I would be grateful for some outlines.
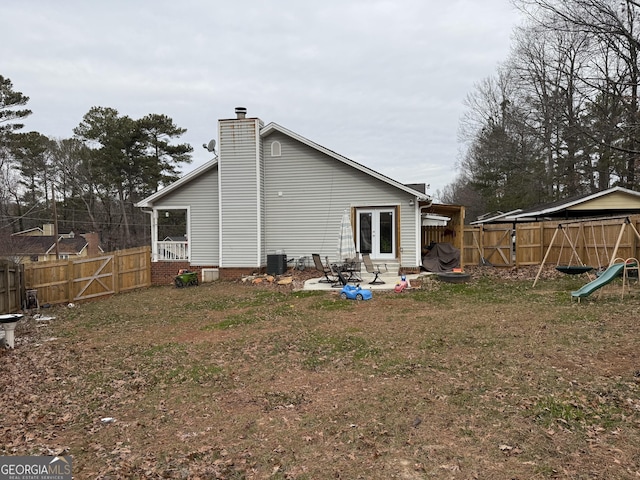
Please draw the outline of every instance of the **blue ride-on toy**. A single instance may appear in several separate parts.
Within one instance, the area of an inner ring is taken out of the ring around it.
[[[362,289],[359,285],[355,286],[350,285],[346,284],[342,289],[339,296],[343,299],[360,300],[368,300],[372,299],[372,294],[371,290],[366,289]]]

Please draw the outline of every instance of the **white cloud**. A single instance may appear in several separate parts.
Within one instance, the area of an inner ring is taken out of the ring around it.
[[[182,139],[194,145],[194,163],[188,171],[211,157],[200,145],[215,137],[217,118],[232,118],[234,106],[247,106],[249,115],[280,124],[320,144],[402,182],[430,182],[433,192],[453,180],[458,151],[457,128],[464,110],[462,102],[475,83],[494,73],[498,64],[508,56],[511,31],[519,18],[507,0],[466,1],[406,0],[329,0],[311,3],[291,0],[218,2],[150,0],[101,2],[30,0],[3,5],[4,24],[0,34],[1,74],[11,79],[16,89],[31,97],[29,107],[34,111],[25,128],[56,137],[69,137],[91,106],[115,107],[121,113],[137,118],[150,113],[166,113],[189,132]]]

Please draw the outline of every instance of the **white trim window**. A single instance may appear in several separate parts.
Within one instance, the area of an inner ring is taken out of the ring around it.
[[[281,143],[278,141],[273,141],[271,144],[271,156],[274,157],[280,157],[281,155]]]

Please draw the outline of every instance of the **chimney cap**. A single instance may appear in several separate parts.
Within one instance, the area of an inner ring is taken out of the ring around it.
[[[235,112],[236,114],[238,119],[242,119],[246,117],[247,109],[244,107],[237,107],[235,108]]]

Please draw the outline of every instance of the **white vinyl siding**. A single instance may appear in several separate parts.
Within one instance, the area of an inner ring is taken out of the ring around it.
[[[267,250],[284,250],[288,257],[309,256],[313,253],[319,253],[322,257],[328,256],[330,260],[337,260],[337,245],[341,219],[344,210],[353,207],[396,207],[401,225],[398,233],[397,254],[402,265],[416,267],[416,232],[415,207],[409,205],[410,194],[338,161],[285,135],[276,132],[268,136],[265,142],[280,141],[281,147],[281,157],[266,156],[265,161],[265,187],[266,223],[265,241]]]
[[[630,195],[623,192],[614,192],[607,195],[584,202],[582,202],[574,206],[567,208],[568,211],[589,210],[627,210],[633,208],[640,208],[640,198],[635,195]]]
[[[240,120],[226,120],[219,123],[220,150],[219,155],[219,180],[221,213],[220,220],[220,228],[222,237],[220,267],[257,267],[261,262],[261,234],[260,230],[261,218],[260,211],[262,207],[260,200],[259,162],[258,135],[260,126],[258,119],[244,119]]]
[[[415,197],[395,182],[365,168],[360,169],[321,147],[315,148],[293,135],[269,128],[265,137],[260,137],[261,120],[247,118],[218,121],[219,156],[216,162],[171,186],[165,193],[152,195],[147,205],[160,210],[164,208],[184,208],[189,212],[188,233],[190,260],[192,265],[217,266],[224,268],[258,268],[266,265],[268,253],[283,250],[289,258],[319,254],[333,261],[337,261],[337,245],[342,215],[345,209],[354,214],[356,208],[378,209],[393,209],[400,226],[396,232],[396,254],[403,267],[416,267],[419,260],[419,225],[416,207],[408,204]],[[280,143],[280,156],[272,156],[272,142]]]
[[[219,220],[218,197],[218,176],[217,167],[205,172],[188,183],[160,199],[153,205],[160,210],[164,206],[189,208],[189,228],[188,237],[190,252],[190,261],[192,265],[218,265],[219,240],[218,229]]]

